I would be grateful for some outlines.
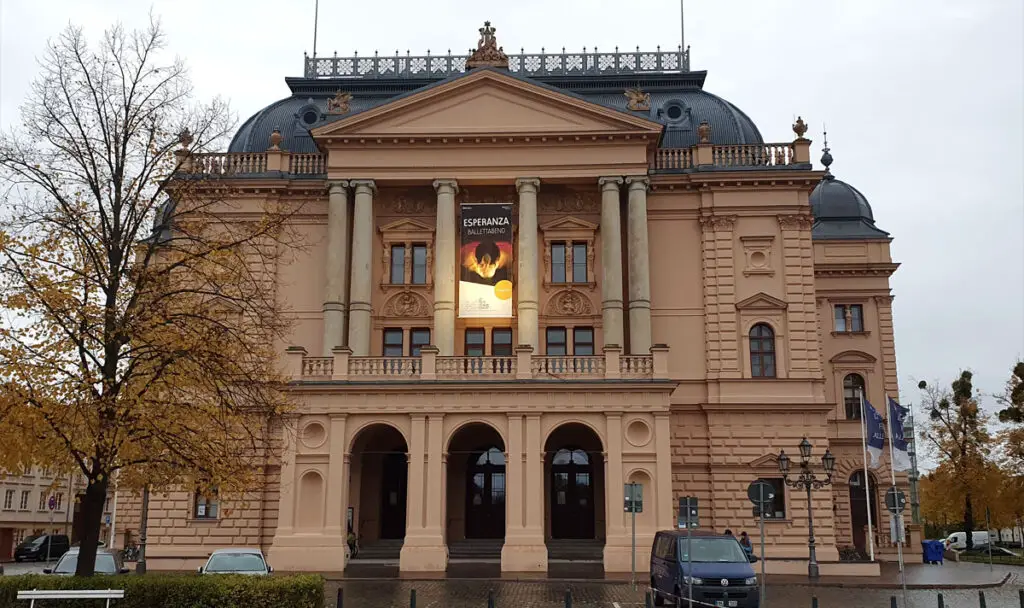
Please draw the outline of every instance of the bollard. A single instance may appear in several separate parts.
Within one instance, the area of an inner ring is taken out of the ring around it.
[[[336,607],[339,608],[343,608],[344,604],[343,588],[339,587],[337,594],[337,598]]]
[[[572,595],[571,588],[567,588],[565,594],[565,608],[572,608]]]
[[[812,608],[818,608],[818,599],[816,596],[812,596]]]
[[[490,589],[488,593],[488,608],[495,608],[495,603],[494,590]]]
[[[898,608],[898,605],[897,600],[895,596],[891,596],[891,600],[890,602],[891,608]]]
[[[410,608],[416,608],[416,590],[411,588],[410,593]]]
[[[938,593],[938,608],[944,608],[944,599],[942,593]],[[1024,606],[1024,604],[1021,605]]]
[[[984,593],[985,592],[981,590],[980,589],[978,593],[979,595],[979,607],[982,608],[986,608],[986,601]]]
[[[653,608],[652,594],[651,590],[647,590],[645,594],[645,608]],[[1024,590],[1021,592],[1024,593]]]

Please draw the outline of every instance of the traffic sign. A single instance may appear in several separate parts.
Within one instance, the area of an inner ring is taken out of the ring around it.
[[[699,527],[699,521],[698,498],[689,496],[679,498],[679,511],[677,524],[679,529],[687,529]]]
[[[906,497],[904,493],[895,486],[893,486],[887,490],[885,497],[885,504],[890,513],[896,514],[901,513],[904,511],[906,504]]]
[[[49,498],[48,503],[48,508],[51,510],[55,510],[57,506],[56,496],[51,495]]]
[[[627,483],[624,487],[625,493],[624,512],[628,512],[643,513],[643,504],[642,485],[637,483]]]
[[[756,506],[766,506],[772,503],[775,495],[775,491],[773,486],[761,479],[757,479],[749,484],[747,493],[750,501]]]

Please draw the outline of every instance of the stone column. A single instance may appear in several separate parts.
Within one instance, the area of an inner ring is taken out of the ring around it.
[[[325,291],[323,310],[324,323],[323,334],[323,357],[332,356],[332,349],[345,345],[345,311],[347,299],[348,253],[348,233],[349,221],[348,214],[347,181],[330,182],[329,188]]]
[[[355,190],[355,200],[354,204],[349,326],[349,343],[353,356],[368,356],[370,352],[371,319],[372,313],[372,276],[371,269],[374,228],[373,223],[373,196],[377,189],[374,180],[354,180],[349,183]]]
[[[649,180],[646,176],[636,176],[625,179],[628,185],[628,220],[629,304],[630,353],[636,355],[648,355],[652,346],[651,329],[649,259],[648,229],[647,220],[647,202],[646,198]]]
[[[624,180],[620,177],[603,177],[598,180],[602,198],[601,218],[602,264],[602,300],[604,346],[616,345],[624,348],[622,285],[623,279],[619,189]]]
[[[449,179],[435,180],[433,185],[437,193],[437,205],[434,264],[434,330],[432,341],[439,351],[439,356],[454,356],[455,298],[455,288],[457,261],[456,254],[455,195],[458,191],[457,181]]]
[[[538,275],[539,257],[538,240],[537,197],[541,180],[534,178],[520,178],[515,181],[519,197],[518,256],[518,302],[517,306],[518,322],[518,344],[531,346],[538,353],[539,327],[539,306],[538,302],[539,286]]]

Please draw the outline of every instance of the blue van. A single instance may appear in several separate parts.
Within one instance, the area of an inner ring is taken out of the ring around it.
[[[667,599],[672,606],[683,607],[687,605],[688,587],[692,581],[692,597],[694,605],[707,605],[726,608],[759,608],[759,582],[750,563],[757,561],[757,557],[746,553],[735,537],[714,532],[693,530],[691,534],[692,554],[688,562],[687,532],[679,530],[657,532],[653,544],[650,563],[651,585],[654,595],[655,605],[664,605]]]

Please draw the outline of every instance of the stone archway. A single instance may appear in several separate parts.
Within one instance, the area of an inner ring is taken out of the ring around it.
[[[877,483],[873,474],[868,474],[869,484],[868,496],[865,495],[864,470],[856,470],[850,476],[848,482],[850,505],[852,543],[859,553],[866,558],[869,554],[869,545],[866,533],[866,528],[868,524],[868,509],[870,508],[872,521],[874,530],[877,530],[881,519],[878,512],[878,504]]]
[[[469,423],[459,428],[452,436],[447,447],[447,522],[446,537],[452,554],[459,555],[462,549],[473,544],[467,541],[489,541],[474,544],[477,553],[488,547],[487,557],[498,558],[506,530],[506,467],[505,444],[499,432],[493,427],[484,423]]]
[[[405,537],[408,481],[408,446],[402,434],[395,427],[382,423],[376,423],[361,429],[352,443],[350,466],[350,490],[349,505],[353,508],[352,529],[358,537],[361,546],[372,545],[380,540],[389,541],[400,549],[401,541]]]
[[[605,537],[606,521],[605,489],[603,447],[600,437],[589,427],[580,423],[566,423],[555,428],[545,441],[544,462],[546,525],[545,535],[547,540],[603,541]]]

